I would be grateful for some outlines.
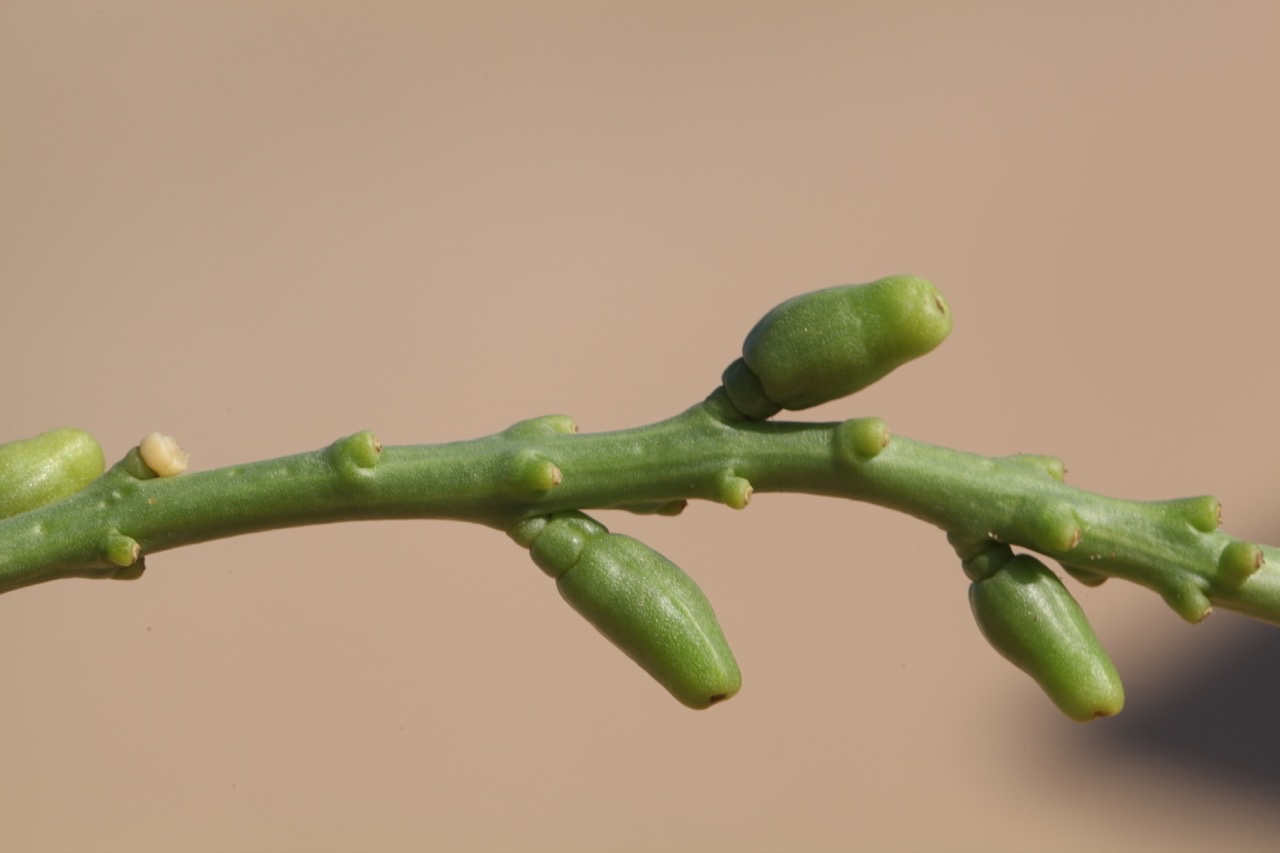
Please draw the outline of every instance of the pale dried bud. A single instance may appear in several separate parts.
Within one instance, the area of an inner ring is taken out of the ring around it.
[[[188,454],[182,450],[173,437],[156,432],[145,437],[139,444],[139,453],[144,463],[159,477],[168,477],[180,474],[186,470],[188,463]]]

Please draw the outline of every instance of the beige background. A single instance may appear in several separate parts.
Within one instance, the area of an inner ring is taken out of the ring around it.
[[[392,444],[467,439],[539,413],[568,412],[590,431],[656,421],[703,397],[760,313],[800,291],[906,271],[932,278],[951,301],[957,329],[940,351],[857,397],[814,410],[813,419],[879,414],[900,434],[985,453],[1059,453],[1076,485],[1136,499],[1217,493],[1233,533],[1278,543],[1274,382],[1280,180],[1280,6],[1274,3],[52,3],[0,2],[0,440],[72,423],[94,431],[114,459],[152,429],[178,435],[199,469],[309,449],[367,427]],[[1280,640],[1226,613],[1192,629],[1146,592],[1115,583],[1080,595],[1127,680],[1130,707],[1114,722],[1072,725],[981,641],[968,616],[964,580],[940,533],[872,506],[763,494],[743,513],[699,503],[679,519],[607,517],[689,569],[712,597],[746,675],[741,696],[703,714],[681,708],[567,610],[527,556],[494,532],[451,523],[371,523],[270,533],[157,555],[138,583],[62,581],[0,598],[0,848],[47,851],[690,851],[1274,849],[1280,834]]]

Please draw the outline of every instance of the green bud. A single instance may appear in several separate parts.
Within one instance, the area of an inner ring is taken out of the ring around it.
[[[78,492],[103,473],[105,466],[104,456],[99,444],[87,433],[78,429],[64,428],[50,431],[31,438],[19,440],[0,445],[0,519],[51,503]]]
[[[520,496],[540,496],[561,483],[563,475],[559,468],[542,454],[530,449],[521,449],[510,454],[506,460],[504,475],[512,494]]]
[[[141,549],[139,543],[132,538],[117,532],[113,532],[106,537],[104,544],[104,555],[111,563],[120,568],[125,568],[133,566],[139,562],[141,555]]]
[[[1030,540],[1029,545],[1041,551],[1058,552],[1071,550],[1078,546],[1083,535],[1083,530],[1072,509],[1068,504],[1056,504],[1034,505],[1018,519],[1023,534]]]
[[[836,427],[834,437],[838,455],[844,460],[854,463],[865,462],[877,456],[889,445],[890,433],[886,423],[882,419],[874,417],[846,420]]]
[[[735,695],[740,688],[741,674],[708,600],[690,577],[668,559],[634,538],[605,532],[598,525],[578,523],[583,517],[553,518],[538,534],[531,548],[536,563],[556,579],[557,588],[567,603],[685,705],[699,710]]]
[[[1195,529],[1204,532],[1213,532],[1222,525],[1222,506],[1216,498],[1206,495],[1194,497],[1177,499],[1161,502],[1167,511],[1182,518]]]
[[[846,285],[804,294],[781,303],[762,318],[747,336],[743,349],[744,362],[756,376],[768,400],[786,409],[800,410],[846,396],[874,383],[907,362],[931,351],[949,334],[953,323],[949,308],[936,288],[925,280],[910,276],[894,276],[863,285]]]
[[[1228,544],[1221,553],[1218,564],[1220,576],[1229,584],[1237,586],[1241,584],[1260,569],[1265,561],[1261,545],[1237,540]]]
[[[1023,554],[1014,557],[988,578],[971,584],[969,595],[972,612],[983,635],[1000,654],[1033,678],[1065,715],[1081,723],[1119,713],[1125,700],[1119,676],[1074,598],[1051,570],[1033,557]]]
[[[1152,586],[1161,596],[1169,607],[1183,619],[1192,624],[1196,624],[1206,619],[1212,611],[1212,604],[1207,594],[1209,583],[1207,579],[1190,573],[1178,573],[1161,577]]]
[[[730,469],[719,473],[716,482],[717,493],[720,500],[729,507],[735,509],[744,509],[749,503],[754,490],[751,483],[746,479],[735,474]]]
[[[373,432],[366,430],[340,439],[329,446],[328,453],[335,470],[345,478],[359,480],[366,478],[379,462],[383,448],[380,441]],[[165,470],[164,464],[157,460],[155,465],[144,456],[144,460],[160,475],[160,470]],[[186,455],[178,449],[179,459],[184,463],[178,472],[185,469]],[[140,443],[138,451],[143,452],[144,446]],[[159,455],[157,450],[151,451]]]

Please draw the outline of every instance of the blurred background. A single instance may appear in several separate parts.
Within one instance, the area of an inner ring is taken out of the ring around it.
[[[705,397],[759,315],[799,291],[911,272],[935,281],[954,309],[956,331],[935,353],[854,397],[803,414],[809,420],[881,415],[898,434],[987,454],[1060,454],[1075,485],[1136,500],[1215,493],[1233,534],[1280,543],[1274,382],[1280,180],[1280,6],[1270,2],[538,3],[6,2],[0,13],[0,441],[72,424],[94,432],[113,461],[153,429],[177,435],[197,470],[307,450],[366,427],[391,444],[479,437],[537,413],[568,412],[589,432],[657,421]],[[966,582],[941,532],[875,507],[802,496],[760,495],[745,512],[698,503],[677,519],[604,515],[602,520],[657,547],[694,575],[713,601],[745,675],[741,695],[704,713],[685,710],[571,612],[522,550],[491,530],[445,522],[375,522],[273,532],[158,554],[137,583],[61,581],[0,597],[0,845],[11,850],[74,851],[1122,850],[1274,850],[1280,836],[1280,638],[1227,612],[1190,627],[1148,592],[1118,583],[1076,591],[1125,678],[1129,705],[1120,717],[1083,726],[1064,720],[1033,684],[986,647],[967,612]]]

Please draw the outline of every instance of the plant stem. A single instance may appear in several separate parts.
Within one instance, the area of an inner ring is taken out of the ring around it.
[[[1105,497],[1063,484],[1059,460],[1040,456],[985,457],[889,436],[883,422],[873,418],[818,424],[747,420],[718,390],[703,402],[670,419],[648,426],[600,434],[577,434],[564,416],[536,418],[489,437],[455,443],[381,448],[371,433],[359,433],[318,451],[180,476],[157,478],[134,450],[82,492],[0,522],[0,592],[67,576],[137,577],[145,555],[202,541],[276,528],[365,519],[434,518],[473,521],[509,531],[522,519],[570,509],[678,510],[684,501],[700,498],[742,507],[752,492],[797,492],[862,500],[913,515],[973,544],[992,539],[1044,553],[1087,582],[1119,576],[1157,590],[1184,619],[1199,621],[1212,603],[1280,624],[1280,549],[1250,545],[1217,530],[1217,502],[1206,497],[1157,502],[1134,502]]]

